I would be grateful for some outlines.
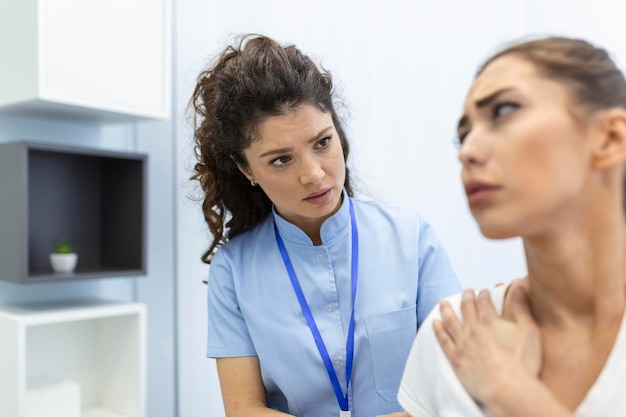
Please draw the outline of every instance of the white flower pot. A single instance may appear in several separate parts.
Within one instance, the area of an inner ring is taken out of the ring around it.
[[[56,273],[72,273],[77,265],[78,255],[75,253],[63,254],[53,253],[49,255],[52,268]]]

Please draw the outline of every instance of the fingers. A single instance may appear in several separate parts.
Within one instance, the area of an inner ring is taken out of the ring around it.
[[[477,307],[478,316],[481,321],[488,324],[498,317],[498,315],[492,301],[490,292],[484,289],[479,292],[476,303]]]
[[[450,304],[447,300],[442,300],[440,304],[441,322],[443,327],[452,339],[453,341],[458,339],[463,333],[463,325]]]
[[[477,297],[472,289],[468,289],[463,292],[461,300],[461,307],[462,321],[456,314],[447,300],[441,300],[440,307],[441,320],[433,320],[433,327],[436,337],[449,360],[453,363],[456,356],[457,345],[464,335],[467,329],[477,329],[481,322],[488,326],[493,324],[499,317],[491,298],[490,292],[487,290],[480,291]]]
[[[433,320],[433,327],[435,335],[441,347],[448,359],[451,363],[455,363],[456,351],[456,347],[455,343],[449,334],[444,327],[440,320]]]
[[[461,310],[463,321],[466,325],[470,325],[478,320],[484,323],[489,324],[499,316],[492,301],[490,291],[483,288],[476,297],[473,289],[468,289],[463,292],[461,302]],[[451,308],[444,307],[443,301],[440,307],[444,326],[451,334],[453,338],[460,331],[459,329],[463,327],[458,320],[452,320],[455,316]],[[448,326],[455,326],[449,330]],[[456,325],[457,321],[460,324]]]
[[[461,311],[464,323],[472,323],[477,319],[478,315],[475,294],[473,289],[467,289],[462,293],[461,306]]]
[[[433,321],[433,328],[436,337],[445,354],[451,363],[456,363],[456,346],[455,337],[457,341],[461,337],[463,330],[463,326],[447,300],[442,300],[440,304],[440,311],[442,319]]]

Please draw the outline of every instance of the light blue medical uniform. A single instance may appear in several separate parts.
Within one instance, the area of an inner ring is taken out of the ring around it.
[[[348,198],[344,198],[342,207],[321,226],[322,245],[314,246],[304,232],[278,215],[275,211],[253,229],[232,239],[217,251],[210,266],[208,292],[208,357],[258,356],[269,407],[301,417],[337,417],[340,409],[327,372],[290,281],[277,245],[273,227],[275,220],[307,301],[327,349],[344,393],[346,384],[346,340],[351,311],[351,230]],[[353,199],[359,238],[358,285],[355,306],[355,336],[354,359],[349,395],[350,409],[353,417],[370,417],[402,410],[396,398],[404,366],[418,327],[441,298],[457,293],[461,289],[447,255],[430,226],[415,210],[384,206],[378,203]]]

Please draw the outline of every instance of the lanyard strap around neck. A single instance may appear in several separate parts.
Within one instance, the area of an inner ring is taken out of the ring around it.
[[[346,388],[345,395],[342,394],[342,390],[328,352],[312,314],[299,283],[297,276],[275,222],[274,227],[277,243],[293,287],[308,325],[311,331],[320,354],[324,363],[335,393],[338,402],[342,411],[349,411],[348,394],[352,370],[354,350],[354,309],[358,276],[358,231],[355,218],[353,204],[350,198],[349,203],[352,232],[351,272],[352,294],[352,310],[350,320],[346,345]]]

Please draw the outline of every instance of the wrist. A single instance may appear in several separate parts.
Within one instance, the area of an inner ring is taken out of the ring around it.
[[[500,372],[492,378],[492,382],[484,391],[483,405],[488,409],[492,417],[516,417],[520,400],[520,393],[532,386],[541,383],[537,378],[522,370],[517,370],[507,369]]]
[[[541,381],[535,376],[522,370],[517,372],[513,371],[507,375],[503,372],[500,379],[496,379],[490,390],[485,391],[485,404],[492,417],[526,417],[530,415],[537,417],[575,417],[568,409],[560,403]]]

